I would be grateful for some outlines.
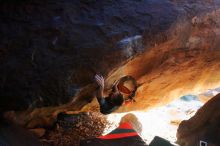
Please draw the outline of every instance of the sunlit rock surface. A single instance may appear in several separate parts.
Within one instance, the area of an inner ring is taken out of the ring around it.
[[[181,122],[177,132],[178,143],[182,146],[186,146],[199,145],[200,140],[208,143],[208,145],[212,145],[216,146],[220,145],[220,129],[219,125],[220,117],[220,94],[218,94],[209,101],[200,109],[198,111],[191,119]]]
[[[126,75],[130,75],[136,78],[139,85],[135,98],[136,102],[126,106],[121,107],[118,111],[143,110],[167,103],[178,97],[189,94],[198,95],[202,98],[204,93],[211,89],[217,89],[220,84],[220,49],[219,45],[220,39],[219,27],[220,21],[220,11],[217,10],[201,16],[195,17],[189,22],[180,22],[170,29],[171,32],[169,41],[155,46],[142,54],[129,61],[124,65],[109,73],[106,84],[110,87],[113,82],[120,77]],[[213,96],[212,96],[203,101],[205,102]]]
[[[209,89],[207,92],[199,94],[198,96],[201,101],[205,103],[213,97],[220,93],[220,87],[212,89]]]
[[[184,95],[191,94],[198,95],[205,102],[214,96],[206,96],[208,90],[218,93],[218,88],[220,84],[220,69],[219,71],[220,63],[220,35],[219,31],[220,19],[220,10],[217,10],[200,16],[195,16],[188,22],[180,22],[170,29],[170,38],[169,40],[146,51],[142,54],[129,61],[124,65],[109,73],[106,84],[110,88],[112,83],[120,77],[126,75],[130,75],[136,78],[139,85],[135,98],[136,102],[126,106],[122,106],[117,112],[123,112],[133,110],[142,110],[166,104],[179,97]],[[87,106],[97,105],[95,102]]]

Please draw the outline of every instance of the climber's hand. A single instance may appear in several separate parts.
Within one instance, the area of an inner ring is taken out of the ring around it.
[[[98,84],[101,89],[104,89],[104,80],[103,76],[99,75],[96,74],[95,76],[95,80],[97,84]]]

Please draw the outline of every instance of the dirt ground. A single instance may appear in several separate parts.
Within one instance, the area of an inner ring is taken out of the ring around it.
[[[54,127],[50,130],[47,131],[44,136],[40,139],[45,145],[58,146],[79,146],[80,142],[80,140],[93,138],[101,135],[106,127],[108,127],[109,123],[107,122],[106,117],[99,113],[93,112],[89,112],[85,113],[82,113],[70,118],[68,122],[58,121]]]

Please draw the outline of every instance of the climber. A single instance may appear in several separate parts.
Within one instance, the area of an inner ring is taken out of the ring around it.
[[[119,108],[122,104],[127,105],[136,102],[134,98],[138,86],[136,80],[132,76],[128,75],[122,77],[113,83],[112,89],[108,97],[104,98],[104,78],[100,75],[95,74],[95,80],[98,86],[98,91],[97,89],[96,96],[98,101],[100,105],[100,111],[104,114],[108,114],[114,111]]]
[[[104,114],[109,114],[116,110],[117,109],[123,104],[124,100],[123,95],[118,91],[117,86],[119,82],[118,80],[115,84],[114,84],[112,92],[110,93],[108,97],[104,97],[104,79],[101,75],[97,75],[96,73],[95,78],[95,80],[98,85],[98,89],[96,93],[96,97],[99,103],[100,107],[100,112]]]

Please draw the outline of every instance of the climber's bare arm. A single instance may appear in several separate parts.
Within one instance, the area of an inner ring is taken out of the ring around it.
[[[118,80],[114,82],[113,85],[113,90],[114,92],[118,92],[118,87],[117,87],[119,83],[119,80]]]
[[[104,79],[101,75],[97,75],[96,73],[95,78],[95,80],[99,87],[96,93],[96,96],[98,100],[99,100],[104,97],[103,90],[104,92]]]

